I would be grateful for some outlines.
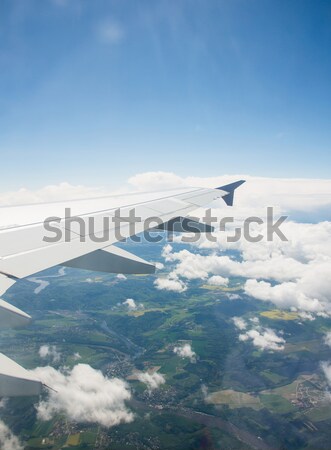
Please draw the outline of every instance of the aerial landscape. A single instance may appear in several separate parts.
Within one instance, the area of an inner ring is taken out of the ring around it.
[[[96,401],[84,415],[77,405],[51,399],[52,391],[46,388],[42,398],[13,398],[7,401],[1,416],[15,433],[17,429],[26,449],[95,448],[129,449],[240,448],[272,449],[277,448],[328,448],[330,437],[331,410],[327,392],[328,386],[320,362],[328,358],[330,350],[323,337],[331,325],[330,317],[318,317],[309,321],[299,312],[283,312],[271,304],[252,299],[243,290],[244,278],[232,277],[227,285],[208,284],[203,278],[192,281],[188,289],[178,293],[154,288],[155,279],[165,279],[174,264],[163,266],[162,250],[164,243],[157,245],[128,243],[125,247],[144,257],[157,262],[160,268],[155,276],[125,276],[94,273],[66,268],[52,269],[15,286],[5,297],[17,299],[16,306],[29,305],[29,312],[35,319],[29,329],[7,333],[1,340],[2,347],[8,355],[27,368],[36,368],[56,390],[56,374],[47,374],[50,365],[66,375],[66,389],[73,390],[70,402],[84,403],[84,397],[74,385],[72,369],[89,365],[101,371],[104,378],[125,380],[125,395],[115,409]],[[256,327],[271,331],[280,338],[261,346],[250,343],[243,337],[246,329]],[[180,251],[188,246],[174,243],[173,251]],[[98,408],[104,408],[107,418],[98,417]],[[76,373],[84,386],[85,372]],[[231,254],[231,258],[238,259],[241,255]]]
[[[331,450],[331,1],[323,0],[0,0],[0,450]]]

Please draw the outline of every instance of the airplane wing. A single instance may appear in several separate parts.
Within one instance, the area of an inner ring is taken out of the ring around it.
[[[0,295],[4,294],[15,282],[45,269],[58,265],[97,271],[116,273],[154,273],[154,265],[113,245],[117,242],[123,240],[145,231],[156,229],[171,229],[175,231],[191,231],[192,227],[198,231],[211,231],[212,227],[187,219],[190,213],[200,207],[206,206],[218,198],[223,198],[227,205],[233,205],[233,191],[245,181],[241,180],[235,183],[214,189],[192,187],[166,190],[158,192],[102,197],[92,199],[8,207],[0,207]],[[37,395],[41,390],[41,382],[33,378],[29,372],[4,355],[0,353],[0,396],[27,395]],[[30,316],[0,298],[0,328],[24,326],[31,320]]]

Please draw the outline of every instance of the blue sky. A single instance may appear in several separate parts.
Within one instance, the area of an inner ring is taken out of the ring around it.
[[[214,176],[226,173],[244,173],[261,176],[330,178],[331,152],[331,2],[315,0],[227,0],[223,1],[175,0],[106,1],[70,0],[0,0],[0,118],[1,190],[14,189],[22,186],[33,187],[62,182],[114,186],[136,173],[156,170],[173,171],[181,175]]]

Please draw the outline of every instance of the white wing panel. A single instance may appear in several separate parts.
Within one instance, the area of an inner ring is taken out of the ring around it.
[[[0,353],[0,397],[7,396],[27,396],[40,395],[42,388],[42,383],[24,368],[6,356]]]
[[[144,198],[148,200],[138,204],[133,204],[124,206],[119,204],[119,199],[124,199],[121,195],[112,203],[108,203],[110,198],[102,199],[103,210],[89,213],[78,218],[87,227],[81,231],[81,225],[72,223],[70,227],[72,231],[69,242],[64,242],[64,232],[60,241],[55,243],[48,243],[43,241],[43,237],[47,234],[42,223],[30,226],[4,230],[0,231],[0,272],[19,278],[25,277],[45,269],[105,247],[155,226],[155,222],[151,225],[145,223],[146,219],[157,216],[162,222],[166,222],[176,217],[189,215],[197,206],[205,205],[224,194],[223,191],[211,189],[185,188],[185,189],[165,191],[161,193],[150,195],[145,194]],[[136,223],[134,228],[127,222],[121,222],[115,230],[115,224],[111,219],[117,208],[120,208],[121,216],[128,217],[131,209],[135,209],[135,216],[141,218],[141,222]],[[143,194],[124,197],[127,204],[137,199],[141,199]],[[49,205],[45,205],[45,217],[40,216],[40,210],[38,209],[39,219],[45,219],[46,214],[52,215],[49,209]],[[88,223],[89,219],[93,219],[95,227],[92,234],[89,228]],[[104,217],[110,218],[105,227],[110,232],[105,235]],[[62,228],[69,225],[62,220],[58,226]],[[97,198],[98,207],[101,207],[101,200]],[[65,211],[59,212],[59,217],[63,217]],[[85,237],[83,243],[81,237],[82,233]],[[90,206],[90,211],[96,210]],[[159,199],[154,199],[157,194]],[[23,208],[23,214],[27,209]],[[103,239],[106,235],[107,240]]]

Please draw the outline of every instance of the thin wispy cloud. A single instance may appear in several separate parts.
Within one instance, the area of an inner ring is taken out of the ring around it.
[[[98,25],[96,31],[98,39],[103,43],[112,45],[120,43],[124,39],[126,35],[125,31],[122,25],[118,22],[114,20],[109,19],[101,22]]]

